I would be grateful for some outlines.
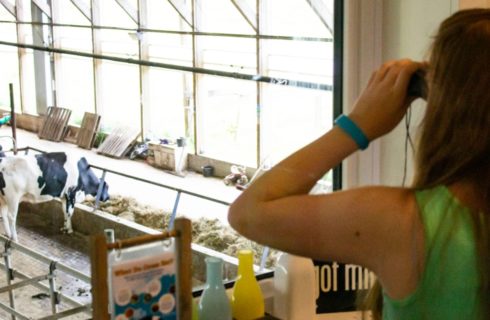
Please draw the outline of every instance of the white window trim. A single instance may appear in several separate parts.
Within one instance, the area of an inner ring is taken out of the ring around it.
[[[382,0],[346,0],[344,10],[344,31],[343,110],[347,114],[351,109],[355,101],[368,81],[371,74],[382,62],[382,44],[383,4]],[[371,184],[379,184],[381,179],[380,170],[380,141],[373,141],[367,150],[357,152],[343,162],[342,184],[344,189],[357,186]]]

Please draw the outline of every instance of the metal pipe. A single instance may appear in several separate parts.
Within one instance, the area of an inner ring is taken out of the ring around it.
[[[80,307],[84,305],[68,296],[64,295],[61,292],[59,295],[60,300]],[[45,284],[36,282],[31,285],[45,292],[49,292],[49,288]],[[15,277],[22,279],[28,279],[31,278],[27,275],[19,271],[13,270],[12,272]],[[6,270],[7,270],[5,266],[6,265],[0,264],[0,268]]]
[[[113,61],[144,66],[157,67],[166,69],[218,76],[244,80],[248,80],[273,84],[311,89],[327,91],[333,91],[333,86],[331,85],[319,83],[314,83],[290,79],[280,78],[272,78],[267,76],[246,74],[235,72],[229,72],[196,67],[192,67],[148,61],[144,61],[128,58],[123,58],[112,56],[63,49],[51,48],[40,46],[1,41],[0,40],[0,45],[4,45],[41,51],[58,53],[97,59]]]
[[[10,257],[11,251],[10,246],[11,248],[11,242],[10,240],[6,242],[5,243],[3,256],[4,254],[5,267],[7,279],[6,278],[7,285],[11,285],[11,281],[13,280],[13,274],[11,266]],[[15,310],[15,298],[12,290],[9,290],[9,299],[10,307]],[[12,320],[16,320],[15,316],[16,315],[12,314],[11,315]]]
[[[38,276],[19,282],[5,286],[1,287],[0,288],[0,293],[5,293],[3,292],[9,291],[28,285],[32,284],[33,282],[37,282],[47,280],[49,277],[50,276],[47,274]]]
[[[16,319],[17,316],[20,320],[32,320],[32,318],[28,317],[12,308],[0,302],[0,308],[6,311],[11,314],[12,318],[12,319]]]
[[[36,259],[47,264],[51,264],[54,260],[48,258],[41,254],[31,250],[15,242],[11,242],[11,248],[27,254]],[[91,281],[89,276],[74,269],[62,263],[57,262],[57,269],[58,269],[68,274],[78,278],[88,283]],[[0,235],[0,241],[10,241],[9,239],[2,235]]]
[[[192,192],[159,183],[149,180],[122,173],[105,168],[99,166],[93,165],[89,165],[89,167],[94,168],[122,176],[128,178],[135,179],[135,180],[158,186],[161,187],[193,196],[211,201],[225,205],[230,205],[230,203],[222,200],[216,199]]]
[[[102,194],[103,189],[105,182],[106,170],[103,170],[102,175],[99,181],[99,184],[95,200],[95,210],[97,210],[99,206],[101,194]]]
[[[180,199],[181,191],[177,192],[176,198],[174,204],[174,205],[171,216],[169,221],[169,225],[168,229],[171,230],[173,229],[174,225],[175,217],[176,219],[177,210]]]
[[[54,23],[53,26],[56,27],[82,28],[91,29],[125,31],[156,33],[184,35],[207,36],[214,37],[212,36],[241,38],[256,38],[268,40],[304,41],[317,42],[334,42],[333,38],[317,37],[293,36],[270,35],[260,34],[259,35],[253,34],[244,34],[226,33],[212,32],[190,31],[161,30],[159,29],[141,28],[139,29],[109,26],[97,25],[91,25],[93,26],[86,25],[68,24]],[[36,22],[12,21],[4,20],[0,20],[0,23],[23,25],[21,24],[38,25],[51,25],[50,23]]]
[[[87,306],[83,306],[77,307],[67,310],[60,312],[54,315],[52,315],[37,319],[38,320],[51,320],[63,318],[71,315],[85,311],[89,311],[91,309],[91,305],[85,305]]]
[[[11,122],[12,138],[14,143],[13,147],[14,155],[18,154],[17,153],[17,145],[16,140],[17,142],[16,129],[16,117],[14,103],[13,84],[14,83],[9,83],[10,101],[11,120],[9,121]]]
[[[51,304],[52,314],[56,314],[58,310],[59,299],[58,298],[58,293],[56,290],[56,281],[55,283],[56,278],[55,271],[56,271],[57,263],[53,261],[52,261],[49,266],[49,278],[50,298]]]

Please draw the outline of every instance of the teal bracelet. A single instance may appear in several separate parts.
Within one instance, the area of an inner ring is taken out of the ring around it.
[[[369,144],[369,140],[363,132],[347,115],[341,115],[335,120],[335,124],[351,137],[354,140],[361,150],[363,150],[367,148]]]

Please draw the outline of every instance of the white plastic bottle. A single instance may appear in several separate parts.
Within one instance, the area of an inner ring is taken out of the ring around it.
[[[312,259],[292,255],[287,253],[281,253],[277,262],[274,273],[274,292],[273,315],[281,319],[296,320],[306,320],[315,319],[316,309],[315,286],[315,271]]]

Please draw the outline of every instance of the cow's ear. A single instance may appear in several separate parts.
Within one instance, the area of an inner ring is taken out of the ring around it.
[[[89,166],[88,162],[85,157],[81,157],[79,161],[78,162],[78,166],[79,170],[87,170]]]

